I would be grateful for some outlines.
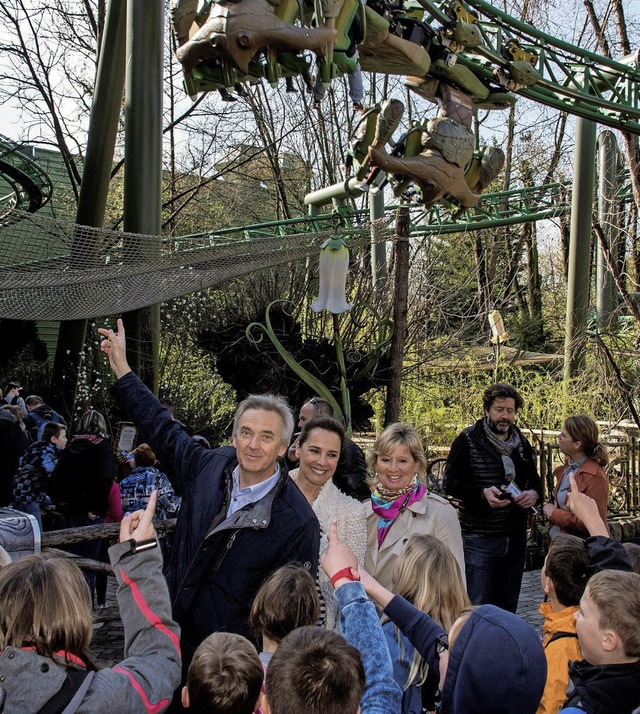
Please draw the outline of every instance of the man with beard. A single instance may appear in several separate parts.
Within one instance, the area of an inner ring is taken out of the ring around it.
[[[498,383],[488,388],[483,395],[484,418],[462,431],[452,444],[445,468],[445,491],[459,501],[459,513],[464,545],[465,567],[468,593],[473,605],[492,604],[515,613],[517,607],[525,561],[527,517],[541,497],[541,484],[532,447],[513,422],[523,403],[521,395],[510,384]]]

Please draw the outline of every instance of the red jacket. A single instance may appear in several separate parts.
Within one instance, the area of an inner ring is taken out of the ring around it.
[[[609,479],[604,470],[595,460],[588,458],[579,468],[575,475],[576,485],[579,491],[591,497],[596,501],[600,515],[606,525],[607,522],[607,514],[609,483]],[[559,526],[563,532],[584,537],[590,536],[582,522],[568,510],[556,507],[553,511],[549,519],[553,525]],[[559,466],[554,470],[554,477],[556,482],[555,493],[556,503],[559,489],[567,463],[565,465]]]

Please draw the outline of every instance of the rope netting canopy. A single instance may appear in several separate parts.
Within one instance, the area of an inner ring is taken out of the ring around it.
[[[321,245],[335,230],[336,217],[324,216],[274,223],[279,231],[235,229],[214,233],[177,237],[143,235],[88,227],[34,214],[13,211],[0,229],[0,318],[36,320],[64,320],[100,317],[142,308],[220,284],[233,278],[317,256]],[[370,226],[363,225],[360,230],[349,231],[347,244],[353,248],[373,241]],[[381,226],[376,226],[374,241],[390,240],[393,233]]]

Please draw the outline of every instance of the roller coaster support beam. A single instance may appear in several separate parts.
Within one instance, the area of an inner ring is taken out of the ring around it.
[[[618,255],[618,211],[616,201],[618,170],[618,151],[615,136],[612,132],[607,130],[599,133],[597,142],[598,154],[598,220],[611,249],[615,260]],[[596,307],[598,326],[607,329],[611,323],[615,306],[615,286],[601,245],[598,240],[597,246]]]
[[[309,206],[309,215],[317,215],[316,209],[335,201],[339,201],[347,198],[360,196],[368,190],[368,186],[364,184],[354,177],[347,180],[310,193],[306,195],[304,201],[305,205]]]
[[[576,123],[575,161],[573,187],[568,268],[565,347],[564,360],[564,377],[566,381],[581,369],[584,359],[586,340],[586,328],[589,300],[589,276],[594,188],[594,174],[596,135],[596,123],[578,116]]]
[[[124,245],[124,260],[131,263],[160,257],[160,247],[162,200],[162,115],[164,0],[128,0],[127,23],[127,58],[125,126],[124,228],[126,232],[158,236],[157,245],[143,249],[137,237],[129,239]],[[125,314],[124,319],[128,334],[129,363],[151,390],[158,393],[159,380],[160,304]]]
[[[75,224],[96,227],[103,227],[124,85],[125,69],[125,38],[126,0],[110,0],[107,9],[94,91],[85,156],[82,180]],[[71,413],[75,400],[79,370],[86,337],[87,320],[70,320],[61,322],[52,377],[53,400],[56,406],[67,413]],[[70,263],[72,268],[76,264],[87,266],[92,257],[97,258],[98,245],[87,246],[85,242],[79,240],[72,245]]]
[[[371,256],[371,261],[373,285],[375,289],[379,291],[383,288],[385,280],[387,276],[386,247],[384,242],[376,241],[374,233],[375,229],[372,225]],[[371,190],[368,195],[369,203],[370,220],[372,224],[385,216],[384,190]]]

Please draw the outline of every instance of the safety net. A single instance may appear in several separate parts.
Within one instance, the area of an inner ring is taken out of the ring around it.
[[[221,284],[233,278],[317,256],[321,245],[336,230],[336,216],[325,215],[181,237],[143,235],[89,227],[35,214],[11,211],[0,228],[0,318],[38,320],[65,320],[90,318],[117,314],[155,304]],[[351,249],[372,242],[388,240],[392,235],[382,222],[376,226],[366,225],[348,232],[347,243]]]

